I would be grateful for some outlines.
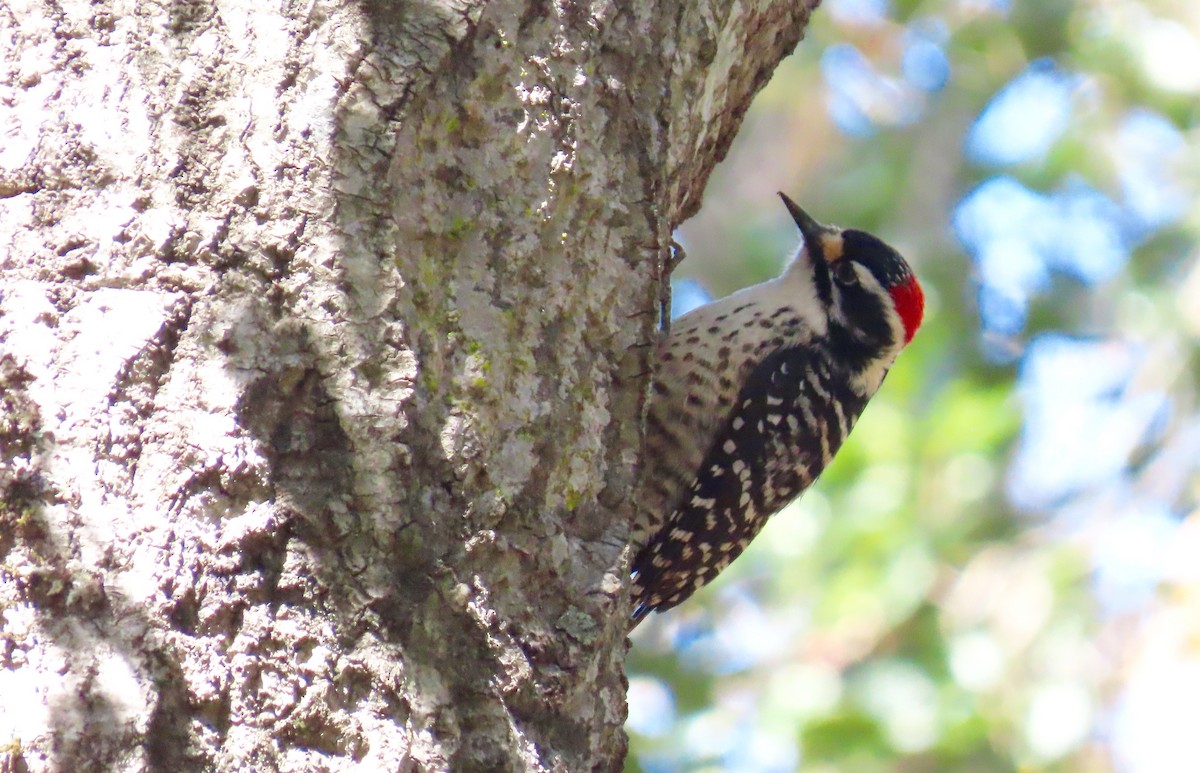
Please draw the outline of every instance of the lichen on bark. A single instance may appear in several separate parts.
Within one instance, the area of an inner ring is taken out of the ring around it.
[[[798,39],[809,9],[793,2],[658,4],[474,2],[134,3],[121,0],[26,1],[0,8],[0,124],[0,415],[0,742],[13,769],[262,769],[616,770],[624,754],[624,544],[634,504],[641,415],[659,292],[673,228],[697,208],[706,176],[724,153],[755,90]]]

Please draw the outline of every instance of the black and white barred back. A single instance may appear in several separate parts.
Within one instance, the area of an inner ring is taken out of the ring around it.
[[[805,246],[781,277],[685,314],[660,350],[659,370],[648,414],[646,462],[643,477],[643,535],[632,565],[635,624],[652,611],[666,611],[685,600],[737,558],[773,515],[808,488],[829,464],[896,357],[920,323],[923,299],[908,266],[893,249],[865,233],[820,227],[784,197],[804,235]]]

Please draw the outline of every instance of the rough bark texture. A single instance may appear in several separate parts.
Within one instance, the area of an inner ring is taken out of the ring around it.
[[[497,2],[21,0],[0,4],[0,673],[0,768],[11,770],[617,770],[624,756],[624,558],[659,285],[673,227],[697,208],[707,175],[726,150],[753,95],[798,40],[810,10],[794,0],[641,3]]]

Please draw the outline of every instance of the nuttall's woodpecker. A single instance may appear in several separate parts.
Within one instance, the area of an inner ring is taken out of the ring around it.
[[[809,487],[832,459],[903,347],[909,343],[923,318],[923,292],[906,261],[892,248],[866,232],[819,225],[781,192],[782,199],[802,233],[803,247],[778,278],[740,291],[681,316],[659,348],[658,368],[648,411],[646,459],[642,475],[642,538],[635,542],[632,595],[634,625],[652,611],[665,611],[682,602],[737,558],[770,517]]]

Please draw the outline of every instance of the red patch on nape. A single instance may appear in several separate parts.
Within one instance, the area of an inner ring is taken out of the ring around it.
[[[924,309],[924,297],[923,292],[915,277],[911,277],[907,283],[890,287],[890,293],[894,303],[905,329],[905,342],[906,346],[911,341],[922,321]]]

